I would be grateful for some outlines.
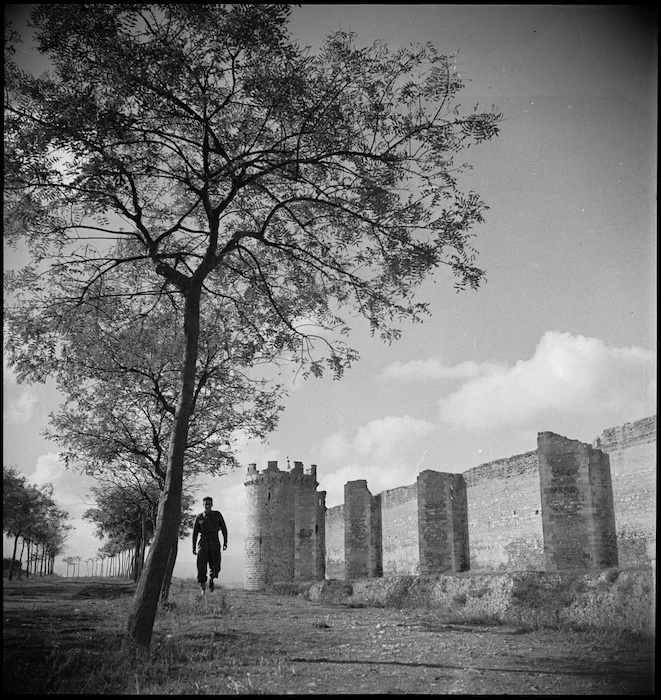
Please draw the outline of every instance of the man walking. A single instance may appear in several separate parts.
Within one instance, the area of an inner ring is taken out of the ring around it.
[[[212,510],[213,500],[208,496],[203,499],[204,511],[196,517],[193,532],[193,554],[197,554],[197,580],[201,588],[201,594],[206,592],[207,566],[209,570],[209,591],[214,591],[214,579],[218,577],[221,566],[221,551],[218,533],[222,530],[223,538],[223,550],[227,550],[227,529],[222,513]],[[198,548],[198,535],[200,539]]]

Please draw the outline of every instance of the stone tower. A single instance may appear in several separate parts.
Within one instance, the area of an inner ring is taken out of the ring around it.
[[[442,473],[430,470],[426,470],[419,474],[417,481],[418,501],[419,574],[428,575],[468,571],[470,562],[469,551],[467,493],[464,477],[460,474]]]
[[[586,444],[557,435],[551,432],[538,433],[538,455],[546,571],[579,570],[597,570],[618,566],[618,559],[609,455]]]
[[[325,576],[325,492],[317,492],[316,465],[311,465],[309,473],[305,473],[302,462],[295,462],[292,471],[280,471],[276,461],[269,461],[266,471],[258,472],[255,464],[249,464],[245,484],[248,490],[248,502],[247,517],[248,533],[245,540],[245,589],[250,590],[260,590],[275,582],[322,580]]]

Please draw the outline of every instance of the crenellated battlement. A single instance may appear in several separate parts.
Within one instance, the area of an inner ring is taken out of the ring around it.
[[[309,470],[305,469],[303,463],[299,461],[295,461],[292,468],[288,470],[283,470],[279,469],[277,460],[268,461],[267,466],[264,470],[259,471],[256,463],[249,463],[247,470],[247,476],[248,480],[246,484],[254,482],[257,477],[268,478],[270,477],[275,478],[290,479],[293,477],[306,477],[310,478],[314,481],[316,487],[317,469],[317,465],[314,464],[310,465]]]

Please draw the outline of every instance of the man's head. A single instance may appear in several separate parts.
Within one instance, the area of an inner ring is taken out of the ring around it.
[[[205,497],[203,500],[203,505],[205,509],[206,510],[210,510],[213,504],[213,501],[211,497]]]

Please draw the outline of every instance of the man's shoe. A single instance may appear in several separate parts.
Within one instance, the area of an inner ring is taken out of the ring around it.
[[[209,582],[209,591],[212,592],[213,592],[215,587],[213,579],[212,578]]]
[[[205,595],[206,591],[205,587],[206,586],[202,585],[200,591],[200,595],[203,596]]]

